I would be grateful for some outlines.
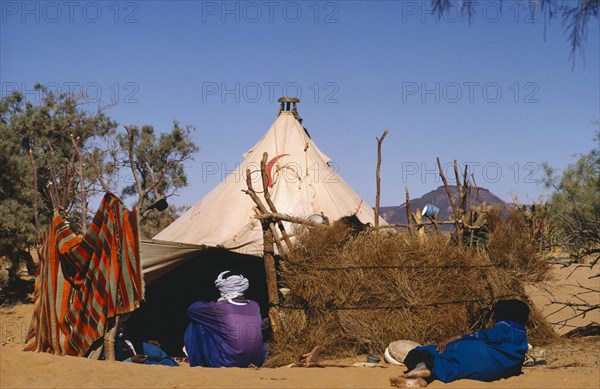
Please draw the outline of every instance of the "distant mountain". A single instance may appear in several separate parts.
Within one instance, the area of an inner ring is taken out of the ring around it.
[[[452,214],[452,208],[444,186],[440,186],[436,189],[427,193],[421,197],[410,200],[411,205],[411,209],[414,213],[418,207],[421,211],[430,202],[440,209],[438,216],[438,220],[443,220]],[[495,205],[505,205],[506,203],[488,190],[480,187],[478,192],[473,188],[467,202],[467,208],[471,205],[477,206],[485,202],[488,206]],[[405,203],[399,206],[380,207],[380,215],[389,223],[398,223],[403,224],[407,223],[406,205]],[[450,185],[450,190],[458,204],[458,187]]]

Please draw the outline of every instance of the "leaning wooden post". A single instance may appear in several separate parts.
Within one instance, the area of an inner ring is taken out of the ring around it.
[[[419,208],[417,208],[415,214],[411,213],[411,217],[413,217],[417,227],[416,232],[417,230],[416,235],[418,239],[419,242],[422,243],[425,241],[425,229],[426,225],[423,221],[422,218],[422,214]]]
[[[440,230],[438,220],[438,213],[434,213],[434,215],[432,219],[432,221],[434,225],[437,236],[438,235],[440,234]]]
[[[274,254],[274,236],[272,228],[272,220],[263,219],[261,222],[263,233],[263,261],[267,285],[267,289],[269,304],[269,310],[268,314],[272,332],[273,338],[276,338],[281,331],[281,325],[278,312],[279,298],[277,284],[277,278]],[[254,190],[252,184],[251,173],[249,169],[246,170],[246,181],[248,189],[243,191],[250,196],[259,208],[259,212],[263,215],[267,213],[266,208]]]
[[[116,333],[120,325],[120,317],[118,314],[115,318],[115,322],[113,327],[105,334],[104,341],[104,352],[106,361],[116,361],[115,352],[115,341]]]
[[[277,284],[277,279],[274,253],[273,234],[270,228],[271,222],[267,220],[262,220],[263,230],[263,237],[264,241],[263,246],[263,258],[267,284],[267,288],[269,303],[269,310],[268,314],[274,340],[281,332],[281,326],[278,308],[279,304],[279,298]]]
[[[276,213],[278,212],[275,205],[272,200],[270,195],[268,178],[266,170],[266,166],[268,157],[268,153],[264,152],[263,157],[261,161],[261,174],[263,186],[264,197],[272,213]],[[288,250],[293,246],[282,222],[277,220],[277,224],[281,233],[282,237],[286,243]],[[280,254],[283,255],[282,249],[278,243],[278,247],[280,250]],[[275,238],[275,233],[273,233],[273,234]]]
[[[462,228],[460,224],[460,215],[455,199],[452,194],[448,185],[448,183],[443,171],[439,157],[436,157],[437,162],[439,169],[439,174],[442,179],[446,191],[451,205],[453,210],[454,222],[457,236],[457,240],[459,245],[461,244],[462,236]]]
[[[380,195],[380,179],[381,157],[381,146],[384,139],[388,133],[388,130],[385,130],[380,138],[376,137],[377,141],[377,156],[376,179],[376,203],[374,213],[374,226],[376,229],[379,225],[379,217]]]
[[[459,201],[458,206],[459,210],[464,211],[462,202],[464,189],[461,183],[459,174],[458,169],[457,161],[455,159],[453,162],[453,166],[458,193],[458,197]]]
[[[309,220],[284,214],[276,213],[268,213],[264,214],[258,215],[255,217],[260,220],[279,220],[286,221],[292,223],[303,225],[310,227],[318,227],[323,226],[323,224],[310,221]]]
[[[407,220],[408,230],[411,236],[414,237],[415,235],[415,231],[413,223],[413,215],[411,210],[411,206],[408,188],[409,187],[405,186],[406,202],[406,208]]]
[[[463,198],[460,199],[460,206],[466,214],[467,206],[467,197],[469,196],[471,189],[471,187],[468,176],[468,166],[466,163],[464,167],[463,178]]]
[[[246,171],[246,179],[248,190],[241,190],[245,193],[248,194],[255,203],[258,209],[257,214],[262,215],[269,213],[266,208],[254,190],[252,184],[251,173],[248,168]],[[275,227],[272,225],[269,226],[273,234],[273,238],[277,244],[279,250],[283,252],[283,247],[280,241],[277,237]]]

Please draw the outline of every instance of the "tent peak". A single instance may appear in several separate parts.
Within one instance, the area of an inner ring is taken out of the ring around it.
[[[302,120],[299,115],[297,111],[296,103],[300,102],[299,98],[295,97],[283,96],[284,97],[280,97],[277,101],[281,103],[280,105],[279,114],[283,112],[289,112],[291,111],[296,119],[302,124]]]
[[[300,102],[299,98],[294,97],[284,96],[285,97],[280,97],[277,101],[281,103],[280,108],[280,112],[284,111],[288,111],[293,110],[291,111],[296,112],[296,103]],[[293,105],[293,109],[290,109],[292,105]]]

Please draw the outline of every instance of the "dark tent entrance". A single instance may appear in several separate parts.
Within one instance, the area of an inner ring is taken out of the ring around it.
[[[254,256],[241,254],[218,248],[209,248],[197,254],[146,286],[145,299],[140,308],[134,311],[127,323],[127,335],[145,340],[155,340],[159,341],[163,350],[172,356],[184,356],[182,349],[185,330],[189,322],[186,312],[189,305],[196,301],[215,301],[221,296],[214,285],[215,278],[223,271],[230,270],[232,274],[241,274],[248,278],[250,285],[245,294],[246,298],[256,301],[260,306],[261,314],[265,319],[268,315],[268,299],[265,272],[262,258]]]

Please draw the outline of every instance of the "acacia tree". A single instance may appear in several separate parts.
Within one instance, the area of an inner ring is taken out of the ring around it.
[[[97,181],[86,160],[90,151],[96,148],[94,142],[113,135],[116,124],[100,109],[94,112],[83,109],[84,98],[65,94],[54,94],[38,83],[35,88],[41,97],[39,103],[28,102],[18,91],[0,100],[0,164],[2,171],[0,182],[0,206],[3,210],[0,220],[0,255],[9,258],[13,265],[10,279],[14,279],[20,259],[32,259],[27,250],[33,245],[55,208],[72,222],[71,226],[77,232],[84,230],[88,219],[87,198],[97,190]]]
[[[560,246],[572,257],[568,264],[577,263],[577,267],[587,266],[593,269],[596,265],[596,274],[590,278],[600,278],[600,272],[597,266],[600,260],[600,130],[597,130],[595,136],[596,147],[588,153],[580,155],[575,163],[570,165],[560,174],[548,164],[544,164],[545,176],[544,183],[546,187],[555,189],[549,201],[550,211],[561,234]],[[600,309],[600,305],[587,299],[589,295],[596,296],[600,292],[599,288],[590,288],[579,285],[578,293],[565,301],[550,301],[563,307],[558,310],[571,310],[572,316],[560,322],[564,324],[572,318],[583,317],[590,312]]]
[[[149,125],[138,126],[124,126],[125,132],[118,135],[121,165],[126,166],[131,170],[132,178],[130,184],[124,187],[122,193],[123,197],[132,196],[137,197],[134,207],[142,217],[140,224],[142,235],[152,237],[175,219],[178,211],[175,207],[170,206],[162,214],[145,212],[148,206],[162,199],[166,199],[176,194],[179,189],[187,185],[187,178],[184,163],[192,158],[193,154],[197,152],[198,148],[190,137],[195,129],[189,125],[182,128],[176,120],[170,132],[163,132],[157,137],[153,127]]]
[[[170,133],[155,135],[152,126],[126,127],[125,134],[116,134],[117,123],[105,114],[105,106],[93,111],[85,109],[85,96],[56,95],[40,85],[35,85],[40,97],[39,102],[26,101],[18,91],[0,100],[0,210],[0,257],[8,258],[12,265],[9,282],[16,280],[19,262],[24,259],[33,265],[29,251],[52,216],[52,210],[58,210],[69,222],[75,233],[84,233],[91,215],[87,202],[104,192],[123,188],[123,196],[138,195],[135,207],[140,212],[154,201],[168,197],[187,184],[183,163],[198,149],[190,138],[192,127],[181,128],[176,122]],[[142,233],[149,237],[173,221],[179,210],[170,206],[165,214],[151,213],[142,221]],[[124,169],[132,170],[133,183],[122,182],[126,175]]]
[[[550,199],[550,210],[563,236],[562,246],[571,254],[574,259],[579,260],[590,255],[595,255],[594,264],[600,261],[600,130],[596,130],[594,141],[599,147],[593,149],[588,153],[580,155],[575,163],[570,165],[559,175],[556,170],[548,165],[544,164],[545,175],[544,184],[548,189],[553,187],[554,191]]]
[[[15,278],[17,265],[21,259],[30,257],[27,250],[35,241],[36,233],[33,221],[33,211],[31,199],[33,198],[33,189],[31,177],[31,165],[28,159],[21,149],[21,135],[12,129],[10,121],[12,116],[21,114],[23,109],[21,95],[12,95],[0,101],[0,210],[0,257],[7,257],[12,265],[12,271],[10,275],[11,281]]]

